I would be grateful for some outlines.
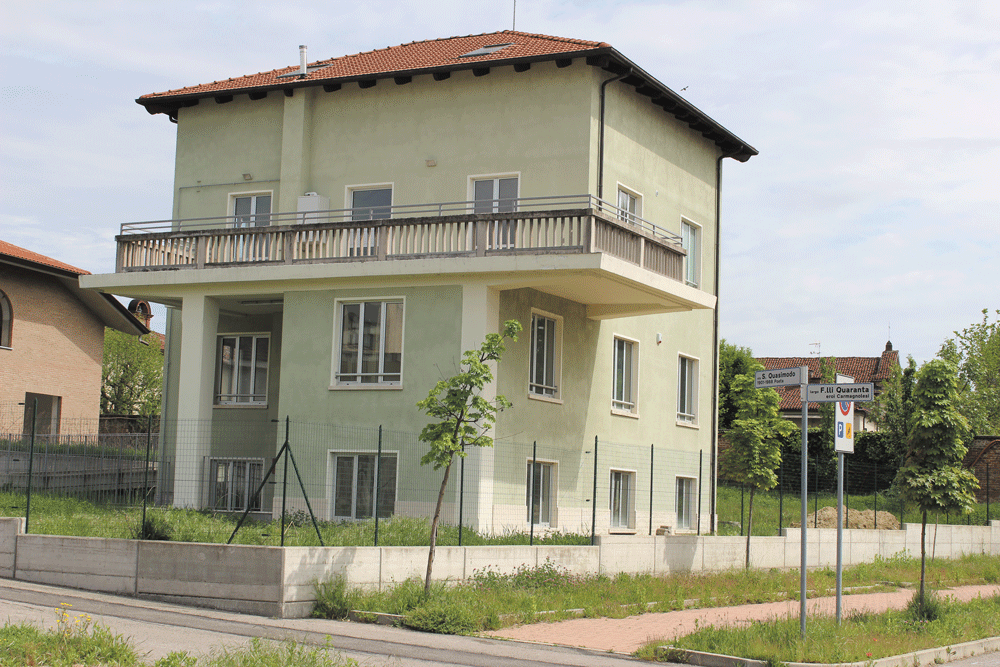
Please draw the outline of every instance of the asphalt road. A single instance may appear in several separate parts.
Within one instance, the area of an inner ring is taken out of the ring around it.
[[[149,663],[173,651],[185,651],[192,655],[203,656],[225,647],[232,648],[245,645],[251,637],[321,646],[328,642],[343,654],[365,665],[390,665],[404,667],[461,666],[478,667],[541,667],[555,665],[598,667],[635,666],[638,661],[629,657],[581,649],[480,638],[428,634],[390,627],[315,619],[272,619],[218,611],[9,580],[0,580],[0,617],[9,622],[31,621],[45,627],[55,627],[59,605],[67,602],[69,615],[89,614],[94,621],[130,639]]]

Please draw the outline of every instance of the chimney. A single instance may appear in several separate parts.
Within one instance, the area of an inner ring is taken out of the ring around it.
[[[300,57],[300,73],[299,71],[300,78],[306,78],[308,73],[307,68],[307,45],[299,45]]]

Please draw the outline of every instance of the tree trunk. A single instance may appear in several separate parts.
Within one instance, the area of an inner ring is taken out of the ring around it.
[[[434,556],[435,552],[437,533],[443,499],[449,476],[454,456],[451,457],[445,470],[437,501],[435,512],[432,522],[431,529],[430,542],[424,589],[425,596],[429,594]]]
[[[752,531],[752,521],[754,497],[756,487],[751,486],[750,493],[747,526],[746,556],[745,561],[745,568],[750,569],[750,543]]]
[[[925,595],[926,554],[926,538],[927,512],[925,509],[922,514],[921,545],[921,564],[920,581],[918,601],[918,607],[919,613],[922,619],[924,613]]]

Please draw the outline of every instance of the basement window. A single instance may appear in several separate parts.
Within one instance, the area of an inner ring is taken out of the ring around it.
[[[492,54],[514,44],[511,43],[503,43],[505,44],[486,45],[473,51],[460,55],[460,58],[480,56]]]

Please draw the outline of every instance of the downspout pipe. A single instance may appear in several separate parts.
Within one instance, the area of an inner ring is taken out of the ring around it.
[[[717,158],[716,169],[716,192],[715,211],[716,217],[714,251],[714,293],[716,297],[716,303],[713,313],[713,333],[714,347],[713,366],[714,382],[712,420],[712,444],[710,462],[710,534],[716,534],[717,498],[718,442],[719,420],[718,414],[719,406],[719,360],[720,354],[719,331],[719,315],[721,235],[721,195],[722,161],[727,158],[728,154],[722,154]]]
[[[605,129],[606,89],[608,84],[618,81],[632,74],[632,68],[628,68],[625,72],[620,75],[604,80],[601,85],[600,92],[600,123],[598,153],[598,169],[597,196],[599,200],[603,200],[604,161]]]

